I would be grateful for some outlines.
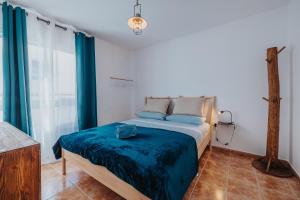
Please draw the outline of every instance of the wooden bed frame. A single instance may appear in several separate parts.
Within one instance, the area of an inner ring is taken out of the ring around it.
[[[135,200],[149,200],[151,199],[144,195],[129,184],[119,178],[111,172],[102,166],[93,164],[88,160],[76,154],[70,152],[62,148],[62,169],[63,175],[66,175],[66,161],[70,161],[80,168],[92,177],[121,196],[126,199]],[[210,124],[210,127],[204,138],[203,138],[197,143],[198,151],[198,160],[208,145],[211,151],[212,132],[214,120],[215,110],[216,97],[206,97],[205,96],[206,100],[203,112],[205,113],[206,118],[206,122]],[[148,98],[154,98],[156,99],[167,98],[175,100],[178,97],[145,97]]]

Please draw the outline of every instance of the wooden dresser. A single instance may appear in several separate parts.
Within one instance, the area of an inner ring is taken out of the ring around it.
[[[41,199],[41,181],[40,148],[40,144],[33,140],[28,136],[19,130],[9,124],[4,122],[5,123],[0,123],[0,200],[37,200]]]

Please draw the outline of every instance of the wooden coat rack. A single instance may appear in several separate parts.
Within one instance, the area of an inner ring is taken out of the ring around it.
[[[284,161],[278,159],[279,139],[280,110],[280,103],[281,99],[280,94],[280,85],[278,67],[278,54],[282,52],[286,48],[284,47],[278,51],[277,47],[273,47],[268,49],[267,50],[267,59],[266,59],[268,66],[268,74],[269,94],[269,98],[263,97],[263,100],[267,101],[269,105],[268,114],[268,124],[267,141],[266,156],[253,161],[252,165],[257,169],[264,173],[265,173],[279,177],[289,177],[294,175],[288,163]]]

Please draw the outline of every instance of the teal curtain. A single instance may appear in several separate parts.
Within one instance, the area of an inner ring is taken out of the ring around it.
[[[27,134],[31,135],[31,123],[30,106],[29,93],[28,70],[28,50],[27,39],[26,16],[25,10],[18,7],[14,8],[6,2],[4,2],[2,6],[3,18],[3,120],[13,125]]]
[[[75,39],[76,51],[76,63],[77,101],[78,124],[79,130],[82,130],[98,126],[97,125],[97,108],[96,85],[95,60],[95,44],[94,37],[88,37],[81,33],[76,33]]]

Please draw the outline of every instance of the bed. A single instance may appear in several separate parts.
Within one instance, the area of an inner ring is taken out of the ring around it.
[[[66,163],[70,161],[74,163],[88,174],[118,194],[126,199],[138,200],[155,199],[181,199],[198,170],[198,161],[206,147],[210,145],[212,133],[212,127],[215,109],[215,97],[206,97],[204,109],[206,120],[201,126],[186,125],[179,123],[147,119],[134,119],[118,123],[114,123],[92,129],[85,130],[78,133],[74,133],[74,137],[65,137],[56,144],[55,152],[57,158],[62,157],[63,167],[62,166],[63,175],[66,175]],[[139,130],[139,137],[124,141],[117,140],[111,136],[111,132],[120,124],[133,124],[137,126]],[[149,98],[163,98],[161,97],[146,97]],[[177,98],[172,98],[175,102]],[[87,139],[87,135],[92,136]],[[101,137],[98,135],[101,131]]]

